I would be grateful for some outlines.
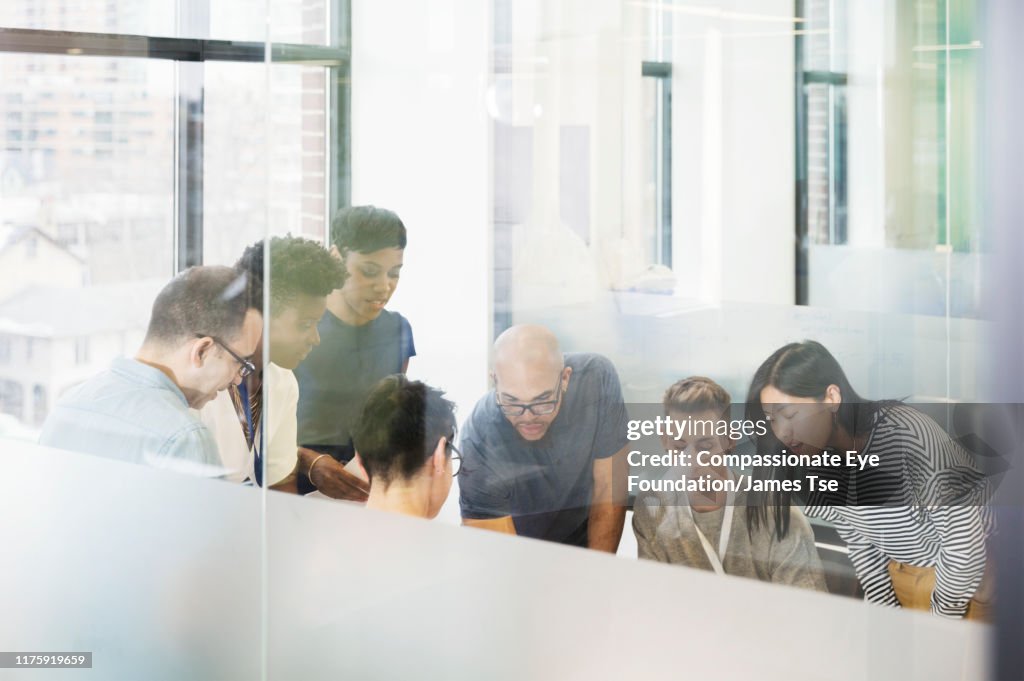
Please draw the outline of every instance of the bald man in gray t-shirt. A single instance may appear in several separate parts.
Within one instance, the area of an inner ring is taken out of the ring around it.
[[[514,326],[495,342],[493,379],[496,387],[479,401],[462,429],[463,466],[459,479],[463,524],[612,552],[616,552],[625,519],[625,474],[627,416],[617,375],[610,361],[597,354],[562,354],[554,335],[540,326]]]

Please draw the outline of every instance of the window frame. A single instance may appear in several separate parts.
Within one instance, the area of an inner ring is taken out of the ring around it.
[[[241,41],[0,27],[0,53],[49,54],[73,58],[94,56],[169,60],[175,62],[178,71],[175,86],[175,139],[173,203],[175,210],[173,225],[173,273],[203,263],[203,129],[204,115],[202,62],[217,61],[322,66],[327,69],[326,115],[327,125],[327,218],[351,201],[351,131],[350,0],[329,0],[329,24],[333,45]],[[191,25],[183,27],[187,32],[205,33],[207,26]],[[329,234],[329,224],[324,224],[324,237]],[[187,5],[192,0],[180,0]]]
[[[672,88],[672,63],[663,61],[642,61],[641,76],[655,79],[657,86],[658,108],[656,138],[656,175],[657,179],[656,198],[656,258],[659,263],[667,267],[672,268]]]
[[[805,39],[802,31],[794,31],[794,66],[795,186],[795,244],[794,301],[796,305],[809,305],[809,254],[810,238],[809,229],[808,154],[809,126],[805,88],[809,84],[824,84],[829,88],[830,137],[834,135],[839,127],[846,129],[846,121],[833,120],[838,117],[835,92],[839,88],[846,88],[848,78],[847,73],[838,71],[805,69],[804,62]],[[848,156],[845,152],[838,155],[843,168],[837,169],[832,165],[837,161],[831,153],[829,159],[830,182],[829,186],[830,220],[834,220],[836,215],[834,191],[836,187],[835,178],[838,174],[847,177]],[[794,0],[794,17],[805,17],[805,0]],[[841,243],[845,243],[845,229],[843,231]],[[830,139],[830,149],[834,140]]]

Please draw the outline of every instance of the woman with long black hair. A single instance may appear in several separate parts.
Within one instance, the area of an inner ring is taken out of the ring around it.
[[[848,546],[851,560],[869,602],[927,610],[949,617],[984,618],[987,612],[991,579],[986,573],[985,544],[991,525],[986,482],[969,453],[928,416],[898,401],[868,401],[857,395],[837,361],[821,343],[806,341],[782,346],[761,364],[752,381],[745,406],[748,420],[767,420],[772,428],[757,441],[760,453],[783,451],[801,455],[854,451],[864,456],[878,455],[879,466],[843,467],[815,470],[773,469],[763,475],[778,479],[805,479],[798,499],[788,492],[766,492],[748,508],[749,521],[754,528],[772,516],[777,531],[784,532],[791,502],[806,501],[805,514],[832,522]],[[829,491],[809,491],[805,483],[808,473],[833,482]]]

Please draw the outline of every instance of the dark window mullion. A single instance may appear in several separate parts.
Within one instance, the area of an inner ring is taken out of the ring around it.
[[[657,85],[660,126],[657,135],[660,145],[656,152],[656,160],[660,182],[657,188],[658,198],[657,212],[658,220],[656,227],[657,251],[660,255],[659,262],[668,267],[672,267],[672,233],[671,138],[671,96],[672,66],[671,62],[643,61],[641,67],[641,76],[656,79]]]
[[[191,62],[208,61],[261,62],[265,60],[265,47],[263,42],[217,40],[61,31],[30,29],[0,28],[0,52],[144,58]],[[349,56],[347,47],[275,43],[272,47],[272,60],[276,63],[307,65],[338,66],[347,63]]]
[[[808,253],[807,140],[807,111],[805,85],[804,54],[805,37],[798,30],[795,34],[794,56],[795,156],[795,226],[794,301],[796,305],[807,305],[809,300],[808,273],[809,262]],[[795,0],[794,17],[804,17],[805,4],[803,0]]]
[[[176,79],[175,228],[175,271],[179,272],[189,267],[203,264],[204,171],[205,67],[202,60],[208,55],[203,47],[198,60],[176,63]],[[209,8],[205,0],[180,0],[178,32],[185,35],[209,36],[210,23]],[[204,45],[210,41],[199,41]]]
[[[203,242],[204,168],[203,164],[204,124],[204,64],[183,62],[177,65],[176,136],[175,171],[176,175],[175,194],[175,273],[203,263]]]
[[[328,134],[329,155],[328,164],[329,177],[327,218],[325,228],[325,243],[329,243],[329,223],[338,210],[351,204],[351,177],[350,173],[351,159],[351,72],[348,54],[351,44],[350,21],[350,2],[346,0],[331,0],[331,43],[347,55],[341,62],[328,68],[327,79],[329,108],[327,119],[329,127]]]

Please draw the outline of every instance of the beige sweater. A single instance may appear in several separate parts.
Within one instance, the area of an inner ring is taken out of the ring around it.
[[[822,569],[809,523],[798,508],[791,508],[789,533],[781,542],[776,538],[774,524],[770,513],[767,527],[762,526],[751,535],[748,531],[745,495],[741,492],[736,497],[729,543],[722,563],[726,574],[823,591],[827,590]],[[690,513],[688,509],[675,504],[678,495],[649,492],[638,496],[634,505],[633,526],[640,558],[709,570],[713,569],[695,530],[695,520],[713,548],[718,548],[725,507],[714,511]]]

